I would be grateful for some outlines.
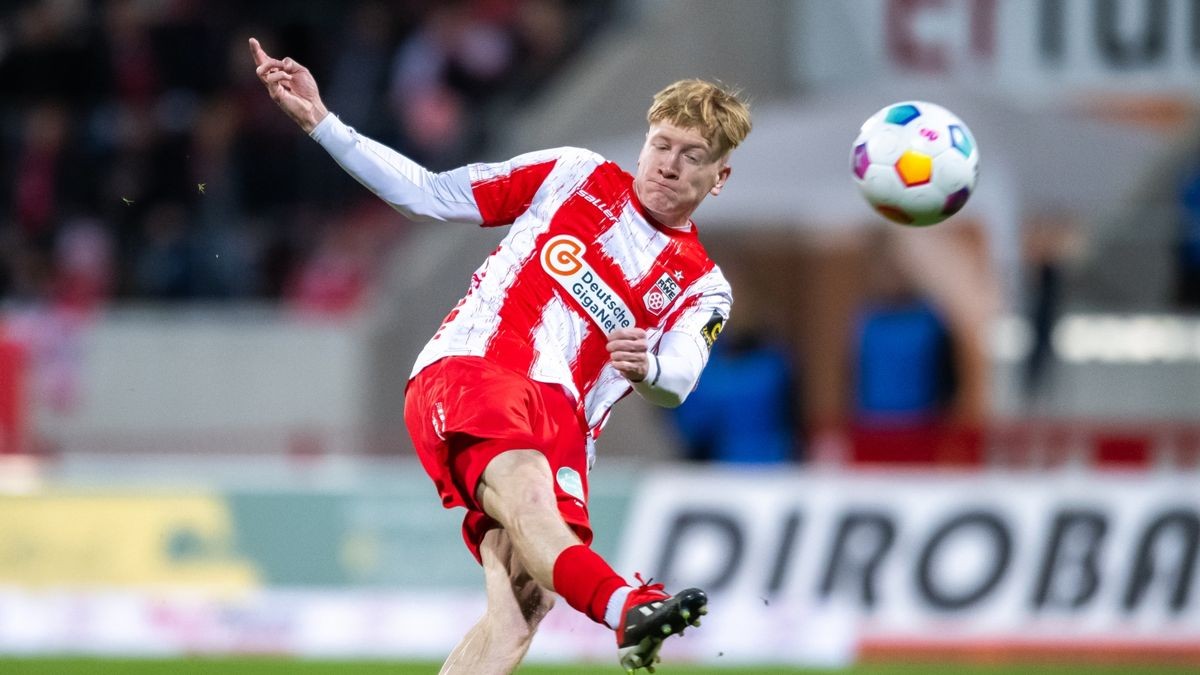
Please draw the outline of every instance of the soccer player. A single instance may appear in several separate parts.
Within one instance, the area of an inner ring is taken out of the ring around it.
[[[257,73],[273,100],[359,182],[409,218],[511,227],[506,237],[473,275],[468,290],[418,356],[406,391],[405,420],[421,462],[435,483],[445,507],[465,506],[463,539],[484,570],[487,610],[448,657],[441,672],[475,675],[513,672],[527,651],[537,627],[558,593],[572,607],[615,631],[619,661],[626,670],[653,669],[663,639],[698,623],[708,599],[699,588],[668,595],[660,584],[632,586],[590,548],[587,475],[594,458],[594,443],[613,405],[631,390],[658,406],[678,406],[694,387],[732,306],[731,288],[699,242],[691,215],[706,196],[719,194],[730,175],[729,154],[750,132],[749,110],[736,94],[703,80],[680,80],[656,94],[648,114],[649,128],[634,177],[592,152],[570,147],[529,153],[499,164],[474,164],[435,175],[404,156],[355,132],[324,107],[311,72],[290,58],[272,59],[252,37],[249,42]]]

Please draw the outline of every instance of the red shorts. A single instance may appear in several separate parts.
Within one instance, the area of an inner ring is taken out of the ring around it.
[[[446,508],[462,506],[468,510],[463,523],[463,537],[471,553],[480,561],[479,547],[485,533],[500,524],[484,513],[476,498],[476,489],[487,464],[501,453],[516,449],[539,450],[550,463],[560,514],[586,545],[593,538],[587,511],[587,457],[585,428],[568,396],[558,386],[531,380],[522,374],[478,357],[446,357],[421,370],[407,385],[404,418],[421,464],[434,482]]]

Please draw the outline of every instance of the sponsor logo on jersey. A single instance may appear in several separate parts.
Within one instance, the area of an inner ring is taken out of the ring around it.
[[[606,334],[618,328],[634,326],[633,314],[620,297],[590,266],[583,257],[587,247],[581,241],[570,235],[557,235],[545,243],[540,256],[542,266],[579,304],[595,324]]]
[[[725,319],[715,309],[710,319],[701,330],[701,334],[708,348],[711,349],[722,331]]]
[[[664,273],[655,283],[653,287],[643,296],[644,303],[651,313],[658,315],[679,295],[682,289],[670,273]]]

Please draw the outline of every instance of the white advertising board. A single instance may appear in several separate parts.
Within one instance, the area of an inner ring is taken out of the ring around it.
[[[1197,555],[1200,550],[1200,480],[1199,476],[1062,474],[828,474],[781,471],[692,471],[675,468],[647,476],[641,485],[625,526],[620,569],[644,571],[674,588],[696,586],[709,590],[715,613],[728,604],[734,625],[754,625],[766,611],[792,617],[797,633],[765,637],[754,630],[738,636],[740,649],[762,650],[808,638],[802,633],[815,625],[841,626],[844,633],[826,635],[826,651],[839,639],[847,650],[873,644],[995,645],[1007,643],[1058,645],[1119,644],[1153,648],[1194,645],[1200,641],[1200,599],[1196,598]]]
[[[1003,653],[1005,649],[1165,655],[1200,665],[1200,600],[1197,596],[1197,559],[1200,554],[1200,475],[1065,473],[825,473],[792,469],[706,469],[665,465],[636,479],[620,532],[615,568],[630,579],[637,571],[676,590],[697,585],[710,594],[710,612],[699,629],[667,642],[663,658],[669,663],[781,663],[834,666],[891,651],[931,649]],[[281,588],[269,584],[222,591],[144,586],[0,585],[0,653],[186,654],[265,653],[303,656],[442,659],[484,610],[483,590],[442,587],[350,588]],[[559,602],[544,622],[529,657],[536,661],[611,661],[614,651],[612,634]]]

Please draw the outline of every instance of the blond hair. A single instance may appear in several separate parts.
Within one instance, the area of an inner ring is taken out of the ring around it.
[[[647,119],[650,124],[665,122],[681,128],[697,130],[710,144],[715,156],[723,157],[739,145],[751,131],[751,123],[749,107],[738,91],[725,88],[721,85],[698,79],[684,79],[671,84],[656,94],[647,114]]]

